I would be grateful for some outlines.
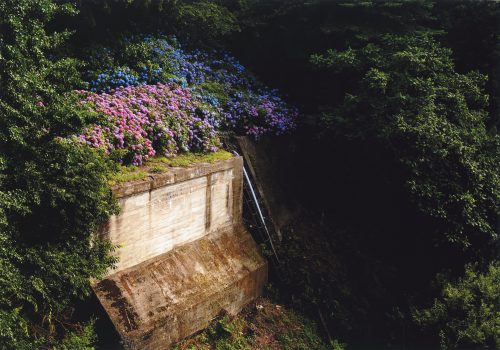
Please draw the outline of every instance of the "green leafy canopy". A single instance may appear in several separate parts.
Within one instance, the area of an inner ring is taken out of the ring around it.
[[[500,183],[498,168],[500,161],[500,137],[489,133],[486,127],[488,97],[482,90],[487,77],[476,72],[461,75],[454,70],[450,50],[440,46],[430,32],[415,32],[409,35],[385,34],[358,48],[341,51],[331,50],[322,55],[312,55],[311,62],[317,67],[325,69],[349,71],[355,79],[354,87],[347,92],[342,103],[331,108],[324,116],[325,124],[337,134],[355,140],[373,140],[393,154],[405,171],[407,188],[421,211],[434,220],[439,241],[445,240],[465,248],[473,246],[477,253],[480,247],[490,247],[486,251],[494,252],[494,243],[498,238],[494,228],[499,211]]]
[[[49,0],[0,0],[0,249],[0,347],[11,349],[36,349],[45,344],[57,344],[60,321],[72,300],[84,297],[90,293],[89,278],[101,276],[114,260],[108,254],[112,248],[109,243],[95,239],[94,234],[101,223],[116,209],[106,182],[109,165],[102,155],[81,145],[69,138],[91,117],[77,106],[77,96],[72,91],[80,85],[79,62],[73,59],[58,56],[58,50],[70,33],[66,31],[49,31],[47,27],[55,17],[74,14],[76,9],[68,3],[57,4]]]
[[[467,265],[464,276],[456,281],[451,281],[443,275],[439,275],[439,281],[442,287],[441,296],[435,299],[434,303],[430,308],[413,311],[413,318],[419,324],[425,326],[436,326],[439,332],[440,342],[443,349],[455,348],[459,346],[464,347],[476,347],[485,345],[491,348],[500,348],[500,266],[498,261],[490,264],[487,270],[482,272],[472,265]]]

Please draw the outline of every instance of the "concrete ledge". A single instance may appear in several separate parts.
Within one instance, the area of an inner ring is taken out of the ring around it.
[[[212,163],[197,163],[187,167],[173,167],[164,173],[159,174],[151,173],[145,179],[126,182],[117,184],[112,187],[113,194],[118,198],[121,198],[140,193],[150,191],[157,188],[176,183],[208,175],[208,174],[212,173],[240,167],[243,161],[241,157],[234,157],[232,158]]]
[[[235,315],[249,302],[261,294],[264,284],[267,279],[267,263],[261,255],[253,239],[242,225],[222,231],[214,232],[194,241],[128,269],[120,271],[93,285],[94,290],[122,338],[127,349],[166,349],[172,344],[206,327],[213,318],[223,310]]]

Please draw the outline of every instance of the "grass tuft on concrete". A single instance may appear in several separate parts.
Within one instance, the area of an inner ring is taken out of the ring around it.
[[[120,165],[117,172],[113,173],[108,180],[109,185],[113,186],[120,183],[144,179],[150,174],[156,174],[165,172],[171,167],[187,167],[199,163],[213,163],[217,161],[225,160],[231,158],[232,154],[223,150],[211,153],[182,153],[173,158],[161,157],[155,157],[148,160],[144,165],[139,167],[130,165],[128,166],[124,166]]]

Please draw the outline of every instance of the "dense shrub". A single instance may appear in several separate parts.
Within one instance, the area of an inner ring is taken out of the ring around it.
[[[212,41],[225,36],[231,33],[239,30],[239,28],[235,15],[225,7],[218,4],[212,1],[199,1],[191,3],[183,3],[178,6],[177,17],[178,26],[185,31],[191,40],[196,40],[203,39]]]
[[[97,151],[73,141],[70,136],[78,132],[89,120],[90,114],[78,106],[78,95],[69,92],[79,86],[79,62],[68,58],[58,58],[56,51],[68,36],[68,32],[51,32],[46,29],[47,24],[55,17],[74,13],[74,8],[68,4],[57,5],[49,0],[1,0],[0,5],[0,285],[0,349],[36,349],[56,345],[64,332],[73,328],[67,312],[75,300],[90,295],[89,278],[101,276],[114,261],[108,254],[112,248],[109,244],[95,239],[94,235],[97,228],[115,209],[106,181],[106,175],[109,170],[109,161]]]
[[[372,142],[381,145],[383,151],[393,156],[400,164],[407,188],[418,208],[433,221],[436,241],[451,243],[462,248],[472,247],[479,256],[492,256],[498,236],[494,228],[499,214],[500,178],[497,169],[500,162],[500,137],[487,131],[488,98],[483,89],[486,77],[476,72],[461,74],[455,72],[450,50],[440,46],[430,32],[416,32],[410,35],[382,35],[357,49],[348,49],[343,51],[329,50],[325,55],[312,55],[312,64],[334,71],[347,71],[353,79],[353,86],[346,92],[344,100],[324,112],[324,122],[336,135],[346,139]]]
[[[79,1],[75,3],[80,12],[78,16],[66,22],[67,26],[76,31],[75,36],[71,39],[75,45],[84,48],[86,43],[104,42],[122,33],[148,33],[160,31],[175,35],[185,41],[196,47],[207,47],[222,46],[226,40],[230,39],[229,35],[240,30],[238,20],[233,10],[240,6],[239,1],[187,0],[157,0],[153,1],[135,0],[120,1],[110,0],[102,0],[98,1]],[[242,0],[243,7],[246,0]]]
[[[220,144],[214,128],[207,120],[209,112],[203,113],[201,102],[193,98],[189,90],[173,85],[158,84],[119,88],[114,90],[109,94],[98,94],[94,93],[86,94],[84,102],[92,111],[104,115],[108,119],[103,122],[86,128],[80,138],[92,147],[104,149],[105,153],[118,153],[118,160],[140,166],[147,158],[157,155],[161,155],[169,157],[175,156],[178,152],[213,152],[217,150]],[[119,149],[123,152],[114,152]]]
[[[196,51],[186,52],[175,39],[164,36],[135,36],[122,39],[115,49],[103,48],[95,49],[89,64],[91,68],[88,73],[88,88],[94,92],[110,92],[116,88],[146,84],[168,84],[175,90],[174,84],[191,91],[191,96],[203,102],[198,107],[205,120],[218,130],[225,130],[240,134],[246,134],[258,137],[264,134],[283,134],[294,128],[297,111],[286,104],[275,90],[269,89],[260,83],[233,57],[227,53]]]
[[[441,296],[435,300],[431,308],[414,311],[413,318],[417,323],[424,326],[431,327],[439,333],[442,348],[447,349],[461,347],[478,347],[496,349],[500,348],[500,266],[499,262],[492,262],[484,273],[470,265],[466,266],[464,276],[457,281],[453,281],[441,274],[439,281],[442,287]]]
[[[206,330],[180,343],[173,349],[178,350],[201,349],[222,349],[226,350],[249,349],[273,349],[302,350],[306,349],[323,350],[329,349],[338,350],[344,350],[345,346],[337,341],[332,341],[331,347],[327,346],[321,337],[315,323],[283,306],[275,304],[266,299],[261,298],[249,305],[237,316],[232,319],[226,315],[213,321]]]

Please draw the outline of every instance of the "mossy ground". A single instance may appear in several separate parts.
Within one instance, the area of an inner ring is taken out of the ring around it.
[[[232,319],[228,316],[222,316],[216,320],[204,331],[178,344],[174,349],[179,350],[296,350],[320,350],[328,348],[318,333],[315,324],[307,319],[284,307],[263,298],[260,299],[246,307],[240,314]]]
[[[203,162],[212,163],[217,161],[224,160],[231,158],[232,154],[226,151],[222,150],[217,152],[209,153],[183,153],[173,158],[161,157],[156,157],[147,162],[146,167],[160,166],[177,167],[184,167]]]
[[[151,173],[162,173],[168,170],[169,167],[186,167],[198,163],[213,163],[217,161],[224,160],[231,158],[232,154],[226,151],[223,150],[211,153],[182,153],[173,158],[161,157],[155,157],[148,160],[144,165],[139,167],[133,166],[119,166],[118,171],[112,174],[109,178],[109,184],[112,185],[119,183],[137,180],[145,178]]]

